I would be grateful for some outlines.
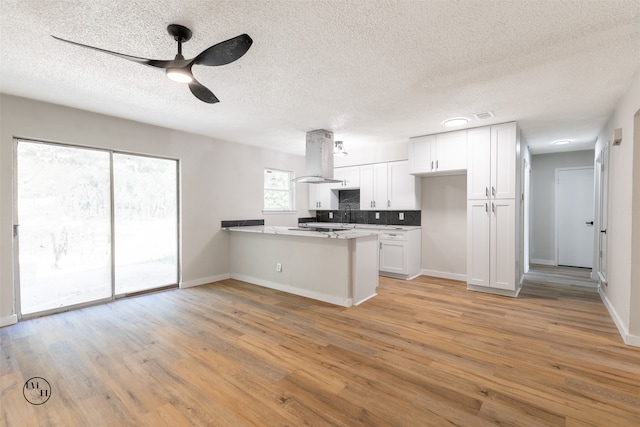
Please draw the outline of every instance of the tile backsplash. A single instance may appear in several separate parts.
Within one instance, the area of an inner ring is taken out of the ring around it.
[[[338,194],[339,198],[339,209],[330,211],[326,210],[320,210],[316,211],[315,222],[334,222],[384,225],[402,225],[421,226],[421,211],[380,211],[360,210],[360,190],[340,190]],[[312,222],[307,218],[301,218],[302,222]],[[399,219],[402,215],[405,219]],[[329,217],[331,212],[332,218]]]

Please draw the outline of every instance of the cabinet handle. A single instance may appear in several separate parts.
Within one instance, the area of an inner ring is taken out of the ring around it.
[[[437,160],[436,159],[436,163],[435,167],[436,165],[436,171],[438,169],[438,165],[439,161]]]
[[[492,186],[492,196],[495,196],[496,195],[496,191],[494,186]]]
[[[388,200],[387,207],[390,207],[390,200]]]
[[[488,187],[485,187],[485,193],[486,197],[489,197],[489,191]]]
[[[434,168],[434,163],[435,162],[431,161],[431,170],[435,169]]]
[[[495,213],[495,205],[496,204],[492,203],[492,212]]]
[[[485,212],[488,213],[488,203],[485,203]]]

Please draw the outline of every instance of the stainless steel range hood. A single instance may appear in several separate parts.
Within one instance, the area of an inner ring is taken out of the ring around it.
[[[293,179],[294,182],[314,184],[325,183],[337,183],[342,181],[333,179],[334,148],[333,133],[325,130],[315,130],[306,133],[306,175]]]

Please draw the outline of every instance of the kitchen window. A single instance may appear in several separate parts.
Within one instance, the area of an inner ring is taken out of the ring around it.
[[[265,168],[264,173],[264,211],[294,211],[294,196],[293,185],[291,181],[294,172]]]

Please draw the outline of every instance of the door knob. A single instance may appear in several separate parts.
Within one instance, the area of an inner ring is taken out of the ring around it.
[[[602,230],[599,232],[606,234],[607,232],[607,230],[605,229],[603,230]]]
[[[594,221],[589,221],[585,222],[586,225],[590,225],[592,226],[594,225]]]

